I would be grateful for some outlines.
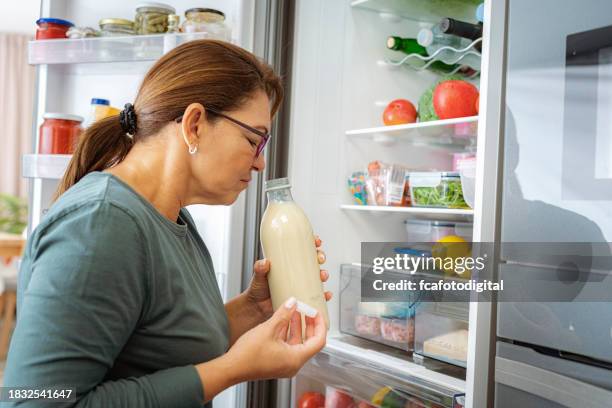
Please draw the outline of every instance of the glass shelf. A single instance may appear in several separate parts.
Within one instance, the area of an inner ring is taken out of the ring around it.
[[[56,179],[61,179],[65,173],[72,155],[46,154],[25,154],[22,158],[22,177],[27,178]]]
[[[428,56],[423,56],[419,54],[411,54],[405,55],[401,60],[389,60],[381,61],[378,65],[389,67],[407,67],[413,70],[418,71],[427,70],[434,62],[439,61],[438,56],[442,53],[450,52],[453,57],[444,62],[450,65],[457,64],[457,68],[453,71],[445,75],[461,74],[470,79],[480,76],[480,69],[474,71],[473,73],[467,74],[460,72],[462,68],[461,63],[469,56],[475,56],[479,62],[481,59],[481,54],[476,47],[483,42],[481,37],[463,48],[456,48],[449,46],[441,47],[432,54]]]
[[[129,62],[154,61],[173,48],[186,42],[198,39],[213,38],[206,33],[184,33],[179,34],[144,35],[119,37],[101,37],[78,39],[63,39],[30,41],[28,48],[28,61],[30,65],[51,64],[107,63],[112,62]]]
[[[478,126],[478,116],[424,122],[420,122],[408,124],[349,130],[345,132],[346,136],[352,138],[369,138],[376,142],[387,144],[391,144],[395,142],[408,142],[412,144],[435,147],[439,147],[451,150],[460,151],[464,151],[475,147],[475,143]]]
[[[450,0],[442,1],[420,0],[355,0],[351,2],[351,6],[355,8],[362,9],[378,13],[384,18],[390,15],[412,20],[424,22],[437,22],[444,17],[449,17],[468,22],[476,23],[475,13],[478,6],[483,0]]]
[[[354,212],[363,212],[385,214],[400,214],[403,216],[410,216],[416,218],[435,220],[458,221],[462,221],[469,220],[473,217],[474,211],[470,209],[453,209],[437,208],[415,207],[372,206],[363,205],[341,205],[340,208],[345,211]]]

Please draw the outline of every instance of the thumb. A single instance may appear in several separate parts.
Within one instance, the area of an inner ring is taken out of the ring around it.
[[[256,262],[254,266],[255,277],[257,278],[262,277],[266,277],[267,273],[268,273],[270,268],[270,264],[269,260],[265,259],[261,259]]]

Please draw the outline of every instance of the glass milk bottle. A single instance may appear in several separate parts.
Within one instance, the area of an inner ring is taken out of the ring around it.
[[[274,311],[282,306],[285,301],[292,296],[298,300],[298,310],[305,315],[312,316],[313,308],[321,313],[329,329],[329,318],[322,283],[320,279],[320,269],[311,224],[303,211],[293,200],[288,179],[281,178],[267,181],[265,187],[267,194],[268,204],[262,219],[260,230],[260,237],[263,248],[264,256],[271,261],[271,268],[268,274],[268,279]]]

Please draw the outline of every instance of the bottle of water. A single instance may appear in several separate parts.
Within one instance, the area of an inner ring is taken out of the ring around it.
[[[479,56],[467,53],[471,50],[466,51],[466,55],[459,59],[461,55],[453,50],[447,49],[436,53],[441,47],[451,47],[457,50],[466,48],[472,41],[453,35],[448,35],[441,32],[439,26],[437,25],[430,29],[426,28],[420,30],[417,36],[417,40],[420,45],[426,48],[429,55],[447,64],[456,64],[467,65],[476,70],[480,70],[480,64],[481,60]]]

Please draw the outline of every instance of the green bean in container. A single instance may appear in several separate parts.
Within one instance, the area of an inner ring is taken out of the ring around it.
[[[175,13],[176,11],[173,7],[166,4],[153,2],[140,3],[136,8],[135,24],[135,28],[138,34],[144,35],[149,34],[158,34],[165,33],[168,28],[168,16]]]

